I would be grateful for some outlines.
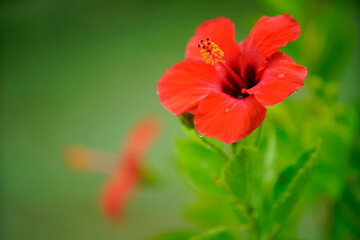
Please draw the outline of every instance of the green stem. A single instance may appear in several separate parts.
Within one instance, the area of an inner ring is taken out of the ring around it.
[[[271,231],[270,235],[268,239],[270,240],[275,239],[275,238],[278,233],[280,229],[280,227],[281,226],[277,225],[275,227],[274,225],[272,232]]]
[[[229,158],[228,156],[222,149],[208,141],[205,137],[202,137],[201,140],[205,143],[213,148],[225,161],[226,162],[227,162]]]
[[[245,208],[244,208],[240,206],[235,206],[235,211],[236,209],[239,215],[240,213],[241,218],[245,220],[246,220],[247,226],[249,226],[249,232],[252,237],[252,239],[257,240],[259,239],[259,230],[257,225],[251,213],[246,209],[244,209],[249,207],[247,204]]]
[[[231,147],[232,153],[234,157],[236,155],[237,143],[239,142],[235,142],[230,145]]]

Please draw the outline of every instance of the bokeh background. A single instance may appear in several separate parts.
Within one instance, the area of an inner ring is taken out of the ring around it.
[[[193,191],[188,187],[179,171],[173,151],[174,138],[182,136],[181,127],[176,117],[167,112],[160,104],[156,92],[157,83],[164,71],[184,57],[186,44],[199,24],[206,20],[222,16],[228,17],[236,24],[236,41],[244,39],[258,18],[263,15],[271,16],[289,12],[300,24],[302,33],[297,42],[289,44],[286,49],[297,62],[308,67],[309,75],[299,96],[291,96],[289,101],[305,98],[314,93],[325,99],[350,106],[358,116],[360,105],[359,3],[354,0],[331,1],[319,0],[286,1],[282,0],[234,1],[196,1],[66,0],[5,0],[0,3],[1,31],[1,154],[1,212],[0,238],[6,240],[79,239],[148,239],[162,232],[174,230],[197,231],[197,227],[185,219],[183,212],[184,207],[193,197]],[[158,185],[145,187],[136,193],[126,212],[126,218],[118,223],[110,225],[98,210],[98,194],[107,175],[73,171],[64,162],[64,152],[67,146],[74,143],[79,143],[95,149],[116,153],[126,132],[133,123],[146,113],[156,113],[162,117],[165,130],[161,139],[152,150],[146,162],[148,166],[160,180]],[[348,153],[354,163],[359,161],[359,130],[351,130],[356,138],[349,143],[354,147]],[[320,239],[317,234],[310,229],[306,239]],[[355,206],[360,207],[355,200]]]

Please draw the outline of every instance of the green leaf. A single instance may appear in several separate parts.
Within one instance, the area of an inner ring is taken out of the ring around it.
[[[196,187],[201,191],[212,194],[218,195],[222,195],[222,192],[216,183],[217,179],[221,178],[220,177],[221,171],[225,163],[222,157],[216,152],[211,148],[205,146],[197,142],[189,140],[181,140],[176,143],[177,153],[180,163],[187,175],[192,184]]]
[[[274,163],[276,159],[276,137],[273,133],[268,139],[267,144],[264,155],[263,162],[264,168],[263,166],[264,171],[262,174],[262,179],[265,185],[266,184],[272,183],[275,176],[274,171]]]
[[[334,105],[327,107],[326,119],[321,121],[318,120],[314,122],[313,126],[309,126],[313,135],[309,135],[305,141],[309,141],[315,135],[321,137],[322,141],[322,148],[318,156],[318,161],[314,175],[311,181],[311,185],[314,192],[325,194],[335,199],[339,198],[345,186],[347,159],[349,155],[349,152],[353,144],[353,140],[356,132],[355,130],[358,119],[357,115],[351,107],[346,106],[340,105]]]
[[[185,212],[186,218],[192,222],[202,227],[212,228],[217,226],[222,225],[237,227],[240,223],[234,210],[232,205],[229,200],[222,197],[206,196],[205,195],[200,197],[197,201],[188,206]]]
[[[193,129],[183,126],[183,129],[185,133],[192,141],[197,142],[206,147],[210,148],[214,148],[214,151],[217,151],[226,161],[228,157],[226,155],[223,149],[226,148],[226,144],[214,138],[207,137],[203,135],[198,133],[195,129]]]
[[[360,186],[353,182],[348,184],[347,188],[345,188],[343,194],[342,198],[334,203],[334,219],[332,227],[331,225],[331,230],[336,238],[334,239],[358,239],[358,236],[360,236],[360,221],[359,223],[360,215],[360,209],[359,202],[360,198],[359,194],[360,190]]]
[[[240,149],[233,159],[230,160],[225,166],[222,172],[221,182],[225,189],[232,193],[236,198],[238,203],[245,204],[248,202],[251,195],[250,193],[252,189],[253,179],[253,166],[256,161],[255,160],[257,156],[257,149],[253,147],[241,146]]]
[[[221,228],[217,229],[216,229],[208,231],[200,235],[190,238],[190,240],[236,240],[235,236],[228,230]]]
[[[275,222],[283,221],[290,212],[299,198],[305,187],[307,181],[310,177],[318,152],[319,146],[304,152],[299,158],[296,164],[287,168],[281,172],[276,183],[275,184],[274,189],[273,202],[274,202],[272,215]]]
[[[194,234],[186,231],[176,231],[178,232],[173,232],[165,233],[155,237],[156,238],[152,238],[152,240],[190,240],[191,236],[195,235]]]

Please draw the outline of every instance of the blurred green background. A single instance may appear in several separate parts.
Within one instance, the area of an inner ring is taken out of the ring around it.
[[[230,18],[235,24],[237,33],[236,40],[240,41],[245,38],[253,25],[260,16],[289,13],[300,22],[302,33],[297,43],[290,43],[286,49],[298,63],[308,67],[309,76],[298,96],[291,96],[289,101],[305,98],[314,93],[326,99],[352,106],[358,115],[360,108],[360,85],[359,22],[360,10],[357,1],[289,1],[277,0],[239,1],[139,1],[91,0],[40,0],[24,1],[5,0],[0,3],[1,7],[1,172],[0,238],[8,240],[77,239],[147,239],[160,233],[173,230],[194,231],[198,230],[184,218],[182,209],[194,197],[179,173],[173,150],[174,136],[181,136],[181,127],[176,117],[167,112],[160,104],[156,92],[157,83],[164,71],[184,57],[185,47],[197,26],[205,20],[223,16]],[[117,152],[124,135],[133,122],[145,114],[156,112],[164,119],[166,131],[149,156],[147,164],[162,181],[158,186],[143,188],[136,194],[127,210],[126,219],[116,224],[109,224],[99,211],[97,204],[99,190],[107,176],[99,174],[81,173],[68,169],[64,162],[64,150],[69,144],[80,143],[92,148],[112,152]],[[359,151],[354,147],[353,161],[359,160]],[[359,139],[352,144],[359,145]]]

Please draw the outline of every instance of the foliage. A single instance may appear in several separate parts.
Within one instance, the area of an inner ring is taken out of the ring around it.
[[[307,10],[322,4],[318,1],[302,4],[295,2],[286,4],[282,1],[260,0],[275,14],[291,9],[294,15],[304,27],[305,35],[291,50],[310,70],[306,82],[306,88],[299,99],[289,99],[269,110],[267,118],[259,129],[255,130],[250,136],[237,143],[226,146],[215,140],[201,136],[194,130],[194,125],[187,121],[184,129],[195,146],[210,147],[202,160],[197,150],[193,152],[177,147],[178,156],[183,163],[185,155],[192,156],[184,167],[185,172],[191,172],[199,177],[189,179],[200,191],[202,196],[186,210],[186,214],[192,222],[207,229],[216,227],[223,229],[224,225],[234,230],[236,239],[357,239],[360,235],[359,217],[360,213],[360,167],[358,163],[360,146],[359,142],[358,111],[351,106],[340,103],[338,89],[339,79],[354,46],[354,31],[349,28],[340,28],[337,19],[352,26],[346,14],[346,6],[341,6],[336,2],[325,3],[327,10],[321,10],[318,17],[311,11],[306,15]],[[199,185],[199,179],[203,174],[202,170],[194,170],[199,163],[205,161],[213,162],[215,157],[219,164],[211,164],[212,175],[207,184],[211,184],[211,191],[206,191],[208,195],[203,195],[206,188],[205,180]],[[311,216],[321,228],[306,232],[309,227],[305,220],[307,215]],[[198,235],[190,239],[202,239],[197,236],[211,237],[206,239],[225,239],[206,231],[202,235]],[[339,33],[334,34],[331,28],[341,29]],[[229,220],[236,215],[237,221]],[[191,119],[191,115],[187,115],[187,120]],[[227,214],[223,214],[225,205]],[[319,207],[323,205],[321,213]],[[214,176],[217,180],[214,185]],[[223,217],[228,216],[228,221]]]

